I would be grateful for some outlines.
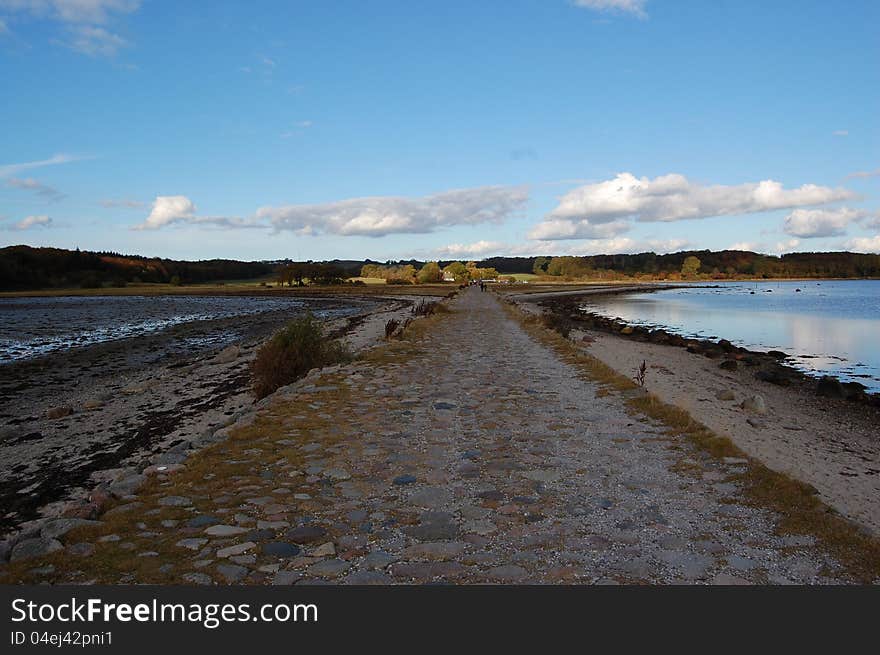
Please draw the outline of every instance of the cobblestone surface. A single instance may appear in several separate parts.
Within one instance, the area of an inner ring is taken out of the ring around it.
[[[294,400],[283,399],[264,410],[247,438],[236,437],[188,465],[188,478],[167,477],[143,502],[131,524],[108,524],[105,537],[93,536],[105,562],[127,548],[134,559],[145,551],[160,552],[118,572],[115,582],[184,581],[194,584],[250,584],[535,583],[825,583],[839,581],[839,567],[808,538],[774,535],[774,515],[742,503],[730,476],[744,465],[711,459],[658,427],[630,414],[620,396],[606,393],[548,347],[533,338],[505,312],[495,295],[467,289],[449,305],[454,313],[433,321],[428,331],[399,353],[358,362],[303,388]],[[83,558],[47,575],[52,582],[106,580]]]

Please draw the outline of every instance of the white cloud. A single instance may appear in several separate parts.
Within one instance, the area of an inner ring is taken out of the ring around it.
[[[13,164],[0,165],[0,178],[13,176],[27,170],[47,166],[67,163],[79,160],[84,158],[65,154],[56,154],[48,159],[36,161]]]
[[[128,45],[127,41],[121,37],[101,27],[85,25],[72,28],[71,37],[65,44],[69,49],[91,56],[103,56],[112,57],[122,48]]]
[[[8,229],[16,231],[22,231],[37,227],[50,227],[52,224],[52,219],[45,215],[32,215],[26,217],[9,227]]]
[[[565,255],[582,256],[605,254],[629,254],[647,252],[653,252],[660,254],[675,252],[692,248],[692,244],[687,239],[654,239],[638,240],[627,237],[617,237],[605,239],[591,239],[583,241],[567,243],[556,240],[533,241],[523,244],[504,248],[505,254],[509,256],[534,256],[538,255],[553,256],[561,256]]]
[[[0,0],[0,8],[13,12],[26,12],[41,18],[47,18],[61,22],[70,23],[80,23],[103,24],[116,14],[126,14],[135,12],[141,4],[140,0]]]
[[[26,178],[22,179],[16,178],[9,178],[6,183],[8,187],[35,192],[38,195],[50,201],[59,201],[66,197],[65,194],[50,186],[43,184],[32,178]]]
[[[773,249],[774,252],[778,254],[795,251],[800,245],[800,239],[794,238],[789,240],[781,242],[776,243]]]
[[[450,244],[439,248],[434,251],[437,256],[448,258],[458,258],[472,256],[483,256],[489,253],[505,251],[506,247],[505,243],[499,242],[483,240],[468,244]]]
[[[320,204],[260,208],[255,215],[258,220],[268,220],[276,230],[291,230],[301,234],[316,234],[357,235],[378,237],[396,233],[427,233],[442,227],[488,223],[499,223],[524,206],[528,198],[528,191],[522,187],[493,186],[449,191],[420,198],[392,197],[367,197]]]
[[[796,209],[784,219],[784,232],[795,237],[810,238],[840,236],[845,234],[848,226],[851,222],[859,220],[868,215],[865,211],[843,207],[835,209]]]
[[[753,252],[757,252],[761,245],[755,242],[738,242],[729,246],[726,250],[744,251]]]
[[[646,0],[573,0],[573,5],[601,12],[624,13],[630,14],[643,19],[648,16],[645,10]]]
[[[832,132],[832,135],[836,137],[847,137],[849,134],[848,130],[836,130]]]
[[[875,177],[880,177],[880,168],[869,171],[861,171],[852,173],[847,176],[848,179],[867,179]]]
[[[153,230],[177,224],[198,225],[204,225],[229,228],[243,228],[266,227],[253,221],[232,217],[198,216],[195,204],[186,196],[179,195],[175,196],[157,196],[150,213],[143,223],[133,226],[133,230]]]
[[[558,239],[606,237],[626,231],[628,225],[623,221],[664,222],[728,215],[737,215],[805,206],[819,205],[852,198],[855,194],[845,189],[835,189],[809,184],[793,189],[784,189],[781,183],[771,180],[732,186],[719,185],[705,186],[690,181],[682,175],[671,174],[654,178],[637,178],[629,173],[620,173],[613,179],[576,188],[562,197],[557,208],[532,230],[531,239]]]
[[[187,196],[178,195],[176,196],[157,196],[153,204],[152,211],[146,219],[137,229],[155,229],[179,222],[191,222],[195,217],[196,206]]]
[[[54,41],[75,51],[92,56],[114,56],[120,49],[128,44],[126,40],[104,27],[123,15],[130,14],[138,10],[141,4],[140,0],[0,0],[0,8],[12,12],[26,13],[38,18],[60,23],[68,34],[68,38]]]
[[[880,253],[880,234],[870,237],[859,237],[851,239],[844,244],[847,250],[856,252],[869,253]]]

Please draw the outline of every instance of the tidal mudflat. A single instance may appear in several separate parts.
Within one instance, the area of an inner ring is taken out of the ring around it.
[[[260,341],[292,317],[307,309],[327,321],[327,329],[338,336],[370,326],[377,335],[382,329],[368,321],[369,317],[407,305],[404,300],[344,298],[273,299],[242,297],[168,297],[52,298],[2,299],[4,350],[17,358],[0,365],[0,515],[0,534],[40,515],[60,512],[69,500],[87,496],[93,486],[150,463],[172,464],[184,458],[179,452],[198,442],[251,406],[249,364]]]

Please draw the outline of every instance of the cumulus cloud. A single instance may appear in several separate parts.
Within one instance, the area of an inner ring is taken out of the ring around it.
[[[193,202],[185,196],[180,195],[176,196],[157,196],[153,204],[152,211],[146,219],[138,228],[143,229],[155,229],[180,222],[191,222],[195,217],[196,208]]]
[[[573,4],[576,6],[602,12],[623,13],[632,15],[641,18],[647,18],[645,7],[647,0],[573,0]]]
[[[868,237],[859,237],[851,239],[844,244],[847,250],[856,252],[869,253],[880,253],[880,234]]]
[[[505,243],[485,240],[481,240],[474,243],[466,244],[459,243],[446,245],[435,250],[435,254],[440,257],[449,258],[475,257],[484,256],[490,253],[504,251],[506,247]]]
[[[133,227],[134,230],[153,230],[178,224],[191,225],[202,225],[231,228],[242,228],[265,227],[249,220],[233,217],[199,216],[195,205],[187,196],[177,195],[175,196],[157,196],[154,202],[150,213],[143,223]]]
[[[5,184],[9,187],[34,192],[39,196],[51,201],[58,201],[66,197],[65,194],[50,186],[43,184],[32,178],[26,178],[22,179],[16,178],[9,178]]]
[[[795,237],[810,238],[841,236],[846,234],[846,230],[851,222],[859,220],[868,215],[865,211],[843,207],[835,209],[796,209],[784,219],[784,232]]]
[[[729,246],[726,250],[740,251],[753,252],[757,252],[760,247],[759,243],[753,242],[738,242]]]
[[[320,204],[260,208],[255,215],[258,220],[267,220],[277,230],[290,230],[302,234],[332,234],[345,236],[356,235],[377,237],[397,233],[428,233],[442,227],[488,223],[499,223],[524,206],[528,199],[527,189],[520,187],[489,186],[470,189],[453,190],[420,198],[394,197],[365,197]]]
[[[10,177],[19,174],[24,171],[36,168],[47,166],[67,163],[79,160],[84,158],[62,153],[54,155],[48,159],[21,163],[0,165],[0,178]]]
[[[53,222],[51,218],[45,215],[30,215],[8,227],[8,229],[16,231],[23,231],[38,227],[50,227]]]
[[[627,221],[664,222],[728,215],[739,215],[766,211],[824,204],[849,199],[855,195],[850,191],[808,184],[795,189],[785,189],[781,183],[772,180],[729,186],[721,185],[705,186],[689,181],[684,175],[672,174],[651,179],[646,177],[638,178],[629,173],[620,173],[613,179],[576,188],[563,196],[558,205],[546,218],[531,231],[530,239],[558,239],[607,237],[627,231]]]

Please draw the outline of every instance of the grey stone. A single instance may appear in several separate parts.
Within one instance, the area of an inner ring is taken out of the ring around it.
[[[233,564],[220,564],[215,568],[221,576],[229,583],[235,583],[241,581],[248,575],[249,571],[247,568]]]
[[[352,567],[351,563],[343,560],[335,559],[328,559],[314,564],[308,568],[307,572],[311,575],[323,577],[337,577]]]
[[[204,533],[212,536],[221,537],[226,537],[239,535],[248,532],[248,529],[237,526],[225,525],[215,525],[205,529]]]
[[[13,562],[35,557],[39,557],[62,550],[63,546],[59,540],[48,538],[38,537],[19,541],[13,548],[10,557],[10,561]]]
[[[40,536],[47,539],[55,539],[63,536],[68,532],[76,528],[101,525],[100,521],[95,521],[76,518],[59,518],[47,521],[42,527],[40,531]]]
[[[286,531],[285,538],[289,541],[299,544],[310,543],[323,538],[326,534],[326,530],[317,525],[308,524]]]
[[[213,579],[209,575],[198,572],[190,572],[183,575],[182,579],[190,584],[201,585],[213,585]]]
[[[261,553],[268,556],[280,558],[288,558],[296,556],[300,554],[301,550],[297,545],[285,542],[276,541],[263,544],[261,547]]]

